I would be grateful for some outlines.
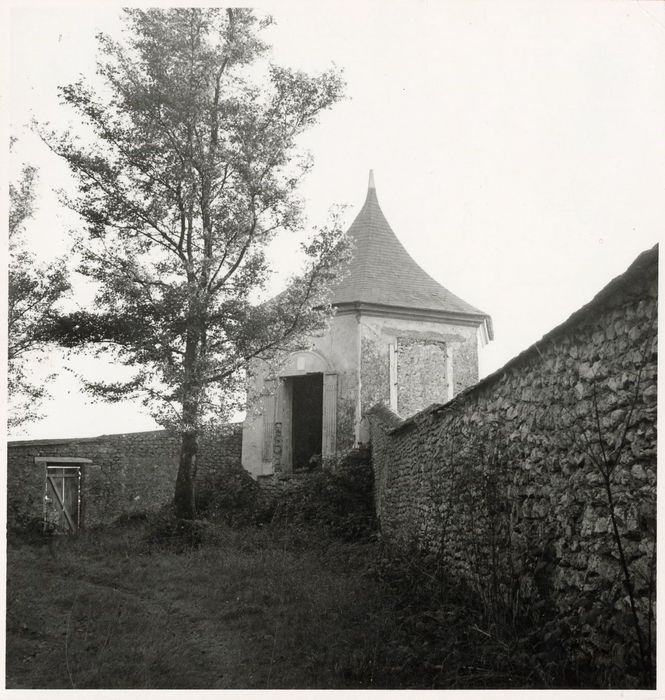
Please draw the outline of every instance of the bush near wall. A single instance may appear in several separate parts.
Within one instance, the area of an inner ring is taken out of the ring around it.
[[[375,534],[376,528],[373,494],[373,474],[367,449],[355,449],[347,452],[333,468],[322,467],[307,473],[297,474],[288,479],[275,479],[257,483],[243,468],[218,470],[208,489],[198,491],[197,510],[200,516],[208,520],[227,523],[232,526],[270,525],[294,530],[301,527],[307,530],[305,537],[312,534],[349,541],[365,540]]]
[[[369,411],[377,512],[384,537],[397,544],[417,543],[421,549],[434,551],[447,572],[469,583],[483,601],[488,614],[527,616],[553,641],[561,640],[580,664],[592,663],[603,668],[609,683],[647,687],[654,684],[655,644],[656,422],[657,349],[657,247],[642,254],[624,274],[613,281],[587,305],[506,366],[445,405],[435,405],[403,422],[382,405]]]

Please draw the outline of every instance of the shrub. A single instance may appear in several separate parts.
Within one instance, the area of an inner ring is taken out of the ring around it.
[[[489,611],[482,597],[462,580],[455,579],[440,564],[437,555],[422,552],[413,542],[392,543],[384,540],[376,558],[367,561],[365,571],[374,592],[372,604],[366,611],[365,624],[368,638],[341,661],[351,686],[402,689],[465,688],[592,688],[637,687],[639,668],[628,669],[630,674],[618,666],[608,673],[597,657],[589,656],[583,661],[570,651],[576,643],[574,630],[553,611],[545,612],[537,605],[526,606],[521,616],[514,618],[510,609]]]
[[[333,470],[326,467],[267,486],[261,486],[242,468],[219,471],[201,487],[197,495],[197,513],[211,522],[222,522],[233,527],[270,524],[295,528],[301,526],[316,529],[322,535],[349,541],[365,539],[376,531],[373,495],[373,474],[367,450],[354,450]]]
[[[42,517],[31,515],[36,510],[31,502],[27,503],[17,498],[9,498],[7,502],[7,532],[8,538],[13,539],[24,540],[34,543],[45,542],[56,532],[56,526],[54,523],[47,521]]]
[[[196,506],[198,515],[214,522],[223,522],[231,526],[242,526],[256,523],[260,510],[260,487],[245,470],[240,467],[235,469],[220,470],[197,489],[196,498]]]
[[[306,476],[275,496],[274,519],[282,523],[312,527],[326,536],[351,541],[366,539],[376,532],[376,523],[373,496],[373,474],[367,452],[355,450],[334,471],[325,467]]]
[[[150,544],[167,548],[177,552],[187,551],[201,547],[208,538],[212,526],[205,520],[189,520],[177,518],[172,505],[168,505],[149,515],[147,519],[147,539]]]
[[[56,525],[41,518],[37,517],[25,517],[14,521],[11,527],[8,526],[8,539],[13,540],[22,540],[32,544],[46,543],[56,533]]]

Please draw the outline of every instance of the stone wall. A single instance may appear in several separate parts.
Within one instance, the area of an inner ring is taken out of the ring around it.
[[[8,443],[7,482],[8,525],[11,527],[29,518],[41,518],[43,514],[45,487],[45,463],[35,461],[36,457],[82,458],[91,460],[91,464],[83,464],[81,468],[81,525],[85,527],[111,522],[122,514],[156,509],[170,501],[173,497],[180,447],[179,439],[163,431],[146,432],[99,436],[95,438],[21,441]],[[219,434],[201,440],[197,478],[199,489],[212,482],[215,471],[240,465],[241,424],[232,424],[222,429]]]
[[[574,654],[616,670],[655,654],[655,622],[649,622],[655,591],[657,311],[657,247],[642,254],[624,274],[614,280],[588,304],[507,365],[447,403],[436,405],[404,421],[380,405],[368,413],[374,471],[377,512],[384,536],[393,542],[437,551],[448,572],[469,582],[489,608],[530,611],[553,641],[563,639]]]

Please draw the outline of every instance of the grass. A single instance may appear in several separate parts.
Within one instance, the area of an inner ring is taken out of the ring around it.
[[[122,525],[73,537],[55,537],[39,542],[11,538],[8,547],[6,682],[7,688],[398,688],[524,688],[608,686],[592,668],[571,667],[565,655],[557,654],[538,629],[518,629],[489,620],[469,591],[426,570],[418,559],[387,554],[376,541],[340,542],[303,527],[208,527],[201,547],[176,549],[168,544],[151,542],[148,523],[127,522]]]
[[[7,617],[7,688],[320,688],[344,686],[343,672],[336,660],[341,647],[352,646],[362,637],[363,610],[368,594],[362,563],[374,545],[337,545],[333,542],[305,548],[291,538],[258,529],[235,531],[216,527],[216,542],[181,553],[146,543],[142,525],[133,524],[111,531],[91,533],[75,538],[52,538],[47,545],[14,542],[8,546]]]

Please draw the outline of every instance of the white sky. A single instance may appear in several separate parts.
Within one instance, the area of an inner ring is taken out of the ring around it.
[[[323,222],[331,204],[349,204],[349,224],[365,199],[368,169],[374,168],[380,204],[394,231],[418,263],[445,287],[493,316],[496,338],[481,354],[481,376],[495,370],[587,302],[642,251],[656,244],[665,225],[665,2],[393,2],[260,3],[278,22],[269,32],[275,62],[315,71],[335,64],[345,71],[348,99],[328,113],[304,140],[316,163],[302,189],[312,226]],[[52,188],[69,186],[68,172],[24,126],[32,116],[63,127],[70,118],[57,103],[57,86],[94,73],[97,30],[117,32],[119,10],[112,6],[32,5],[25,3],[11,10],[8,107],[12,133],[20,137],[16,157],[40,168],[39,211],[29,227],[30,239],[43,259],[65,254],[72,217],[60,208]],[[35,373],[58,372],[46,418],[15,437],[67,437],[150,429],[156,426],[140,406],[90,404],[59,351]],[[275,263],[283,270],[292,269],[293,243],[274,247]],[[73,371],[102,372],[99,361],[70,363]]]

